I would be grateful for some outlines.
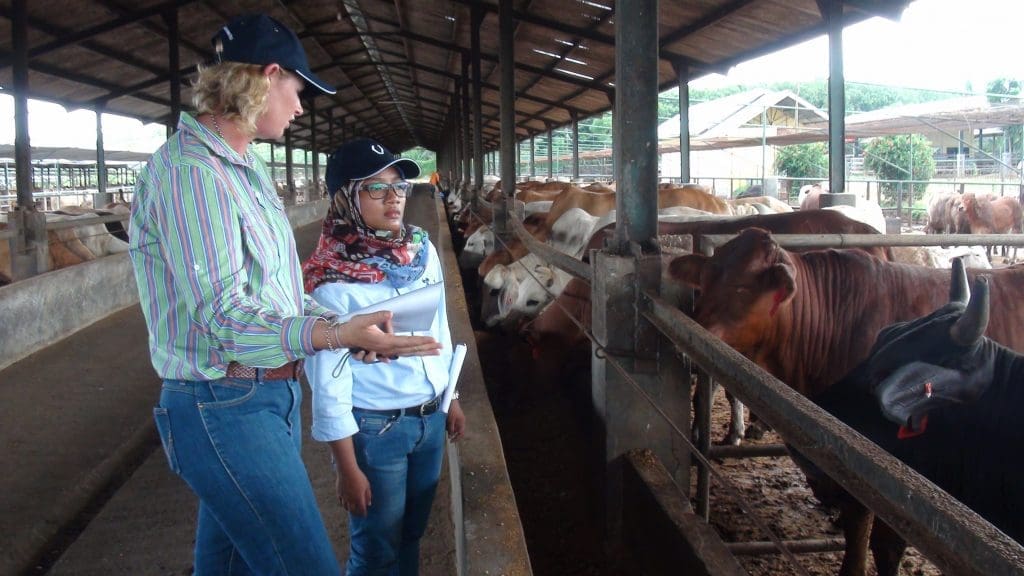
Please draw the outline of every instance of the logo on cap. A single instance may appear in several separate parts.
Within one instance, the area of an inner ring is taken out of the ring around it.
[[[371,145],[371,150],[372,150],[379,155],[383,155],[384,154],[384,150],[382,146],[378,144],[375,144]]]

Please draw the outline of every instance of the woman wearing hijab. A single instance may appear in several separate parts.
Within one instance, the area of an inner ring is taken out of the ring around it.
[[[307,362],[307,374],[313,393],[313,439],[329,443],[336,464],[338,500],[349,513],[350,545],[347,574],[351,576],[398,574],[405,576],[418,574],[419,541],[425,531],[442,464],[445,430],[453,441],[462,435],[466,421],[456,399],[446,415],[439,407],[447,385],[452,346],[443,298],[429,330],[415,335],[430,335],[443,345],[440,356],[389,359],[367,364],[362,352],[323,351]],[[319,303],[341,315],[444,280],[437,251],[422,228],[404,223],[405,201],[413,186],[406,179],[418,177],[420,170],[413,160],[398,158],[376,141],[363,138],[344,143],[328,160],[326,179],[332,200],[316,250],[303,267],[306,291]]]

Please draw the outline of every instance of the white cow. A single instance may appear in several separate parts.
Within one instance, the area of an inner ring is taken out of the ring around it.
[[[549,265],[534,254],[530,254],[508,265],[495,265],[484,278],[484,283],[491,296],[498,297],[497,307],[487,307],[488,312],[484,321],[487,326],[494,327],[508,319],[536,316],[544,306],[560,294],[572,276],[554,266]],[[615,210],[601,217],[593,217],[581,209],[572,208],[560,217],[552,228],[552,246],[575,257],[580,257],[584,248],[589,245],[593,234],[615,221]],[[675,206],[658,210],[659,220],[680,222],[727,218],[732,216],[715,214],[688,207]]]
[[[498,289],[498,311],[483,320],[488,327],[495,327],[507,319],[521,315],[533,317],[556,295],[560,293],[572,277],[570,274],[548,264],[538,256],[531,253],[508,265],[498,264],[490,270],[484,280],[486,287],[493,291]]]
[[[459,257],[459,267],[469,269],[475,269],[486,256],[494,251],[496,242],[494,233],[489,225],[482,225],[467,238]]]
[[[881,208],[876,202],[864,199],[857,196],[855,206],[842,205],[825,207],[824,209],[839,211],[851,219],[857,220],[875,228],[880,234],[886,234],[886,224],[884,215]]]

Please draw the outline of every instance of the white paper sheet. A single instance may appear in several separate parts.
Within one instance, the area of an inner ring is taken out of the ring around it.
[[[439,304],[444,294],[442,283],[436,283],[400,295],[390,299],[371,305],[354,312],[339,317],[339,321],[347,321],[357,315],[371,313],[384,310],[393,312],[392,323],[395,333],[429,330],[436,315]]]
[[[448,413],[453,397],[464,360],[467,352],[467,348],[466,344],[460,343],[454,346],[452,361],[449,371],[449,383],[444,393],[442,400],[441,410],[445,413]]]

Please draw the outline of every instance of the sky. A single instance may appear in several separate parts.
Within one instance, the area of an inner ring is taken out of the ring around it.
[[[983,90],[988,81],[1000,77],[1024,79],[1024,0],[915,0],[897,21],[873,18],[846,28],[843,35],[844,70],[847,81],[915,88],[961,91],[969,84],[977,91]],[[726,75],[709,75],[690,82],[692,88],[710,88],[730,85],[822,80],[828,77],[828,37],[820,37],[782,51],[736,66]],[[30,139],[33,146],[70,146],[95,149],[95,113],[83,110],[68,113],[59,105],[30,100]],[[104,141],[106,149],[152,152],[164,141],[164,128],[109,114],[104,114]],[[13,98],[0,94],[0,143],[14,143]]]
[[[987,82],[998,77],[1024,78],[1024,45],[1021,41],[1024,23],[1024,0],[917,0],[908,6],[898,21],[874,18],[846,27],[843,36],[844,74],[847,81],[915,88],[962,91],[969,81],[976,90],[983,90]],[[787,49],[735,66],[726,76],[715,74],[691,81],[691,88],[711,88],[739,84],[824,80],[828,77],[828,38],[823,36]]]

